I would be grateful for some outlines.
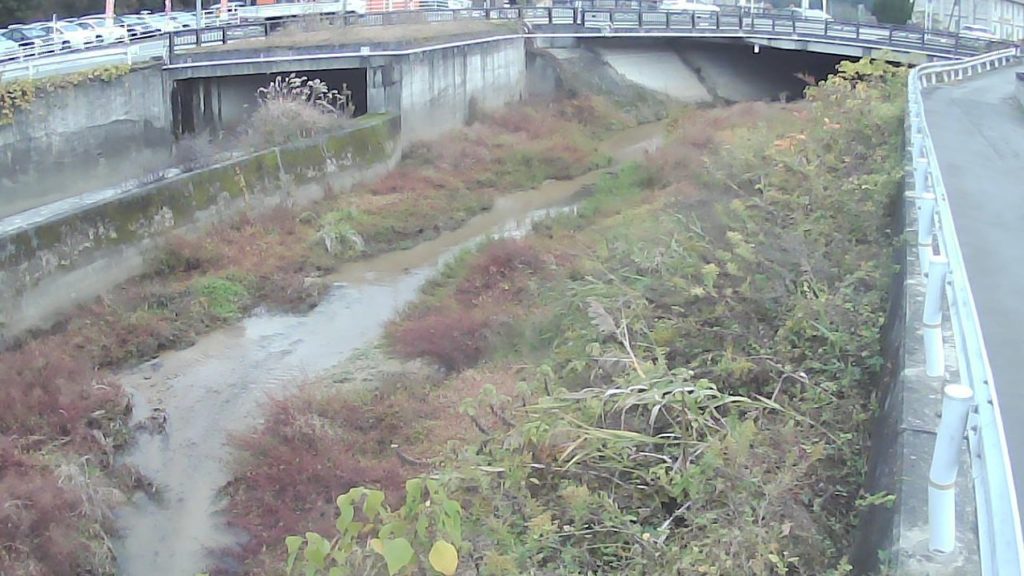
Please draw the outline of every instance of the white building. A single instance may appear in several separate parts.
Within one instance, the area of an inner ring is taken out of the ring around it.
[[[926,13],[931,12],[931,24],[934,29],[957,31],[964,25],[975,25],[984,27],[1000,38],[1015,41],[1024,40],[1024,0],[916,0],[913,19],[916,23],[925,24]]]

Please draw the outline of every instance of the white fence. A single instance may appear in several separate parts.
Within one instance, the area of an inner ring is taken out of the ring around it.
[[[108,26],[103,20],[88,19],[97,29],[75,31],[74,35],[61,33],[46,38],[24,41],[16,49],[0,51],[0,80],[29,79],[51,75],[71,73],[109,65],[124,64],[130,65],[136,62],[164,57],[167,51],[167,30],[160,30],[153,26],[151,21],[145,22],[151,27],[145,32],[141,31],[142,20],[119,25],[112,23]],[[175,31],[194,29],[198,23],[201,28],[211,28],[240,24],[240,14],[236,8],[223,13],[217,9],[202,11],[198,16],[169,22],[165,18],[162,25],[166,27],[174,27]]]
[[[958,80],[1010,63],[1017,58],[1016,50],[1012,48],[960,61],[925,64],[914,69],[909,77],[908,100],[914,180],[914,197],[918,218],[918,247],[922,271],[929,275],[924,318],[926,369],[929,375],[942,374],[942,352],[941,311],[943,292],[949,310],[959,365],[961,383],[973,391],[973,404],[967,422],[953,425],[957,430],[950,443],[937,442],[929,492],[948,490],[950,485],[936,480],[936,463],[952,462],[954,479],[956,457],[951,457],[950,450],[958,451],[966,428],[975,492],[982,571],[986,576],[1019,576],[1024,573],[1024,553],[1020,519],[999,403],[974,300],[956,233],[949,201],[924,114],[922,89],[933,84]],[[931,547],[939,549],[951,541],[952,519],[943,508],[946,501],[930,497]],[[950,426],[946,418],[957,419],[957,414],[944,413],[940,430]],[[938,477],[949,475],[940,471]]]

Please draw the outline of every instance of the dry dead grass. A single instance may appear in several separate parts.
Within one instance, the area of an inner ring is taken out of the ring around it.
[[[517,29],[514,22],[494,22],[468,21],[428,23],[423,21],[421,15],[413,14],[410,22],[397,24],[376,26],[364,25],[347,26],[335,25],[323,20],[286,28],[265,38],[241,40],[223,45],[204,47],[196,52],[213,52],[268,48],[278,48],[349,45],[363,43],[396,42],[400,41],[421,42],[432,40],[442,40],[457,36],[461,37],[472,36],[484,37],[496,34],[514,33]]]

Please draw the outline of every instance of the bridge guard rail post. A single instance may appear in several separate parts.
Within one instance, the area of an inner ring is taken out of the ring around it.
[[[929,475],[928,502],[929,532],[929,550],[939,554],[948,554],[954,550],[956,531],[955,506],[955,483],[958,475],[961,452],[970,409],[973,404],[973,392],[969,387],[957,384],[944,386],[941,417],[937,433]]]
[[[942,329],[942,315],[944,290],[949,264],[948,259],[941,255],[930,255],[929,260],[923,261],[922,266],[927,261],[928,268],[925,301],[922,321],[926,370],[927,376],[935,378],[943,375],[945,371],[945,359]]]

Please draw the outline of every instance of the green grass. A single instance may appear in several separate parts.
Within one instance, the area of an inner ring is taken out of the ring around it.
[[[206,310],[221,320],[236,319],[242,315],[242,308],[249,299],[250,295],[246,287],[237,281],[219,277],[201,277],[192,282],[192,289]]]

